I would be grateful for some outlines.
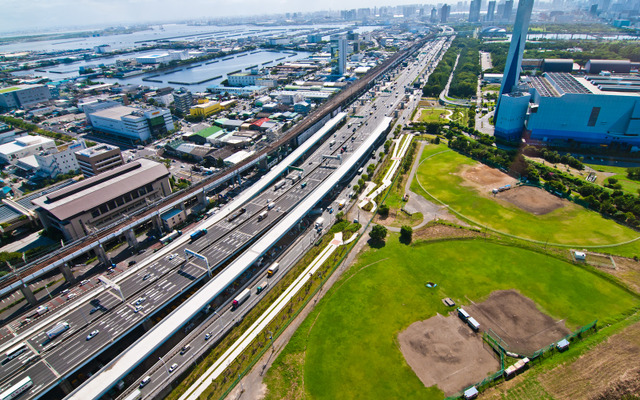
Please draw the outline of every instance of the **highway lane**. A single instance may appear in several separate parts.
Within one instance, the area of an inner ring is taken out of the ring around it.
[[[117,299],[103,300],[104,294],[100,297],[108,310],[115,307],[116,311],[98,312],[110,317],[95,323],[99,316],[90,316],[90,311],[94,306],[86,305],[70,313],[64,319],[72,328],[47,343],[44,333],[37,334],[29,340],[34,347],[41,346],[45,351],[44,356],[55,372],[63,376],[72,370],[75,364],[85,359],[87,355],[94,354],[117,335],[126,331],[124,326],[129,327],[143,319],[146,314],[144,311],[135,316],[128,314],[123,318],[121,314],[122,306],[117,306]],[[245,205],[247,212],[229,224],[223,221],[202,238],[184,246],[195,251],[203,251],[211,261],[212,265],[231,255],[240,246],[254,239],[258,233],[269,227],[278,217],[297,203],[327,176],[331,173],[332,169],[314,168],[312,177],[304,177],[308,183],[305,188],[293,187],[292,192],[278,198],[276,196],[282,195],[283,189],[269,193],[271,188]],[[127,299],[137,296],[139,292],[162,278],[173,270],[165,266],[163,260],[152,263],[144,272],[139,272],[136,278],[127,279],[121,283],[121,289]],[[229,234],[231,228],[254,218],[257,212],[265,208],[269,198],[276,202],[276,208],[268,213],[268,217],[262,221],[240,225],[240,229],[236,230]],[[83,343],[82,350],[76,349],[76,345],[82,342],[89,332],[102,326],[106,333],[102,336],[102,331],[88,343]],[[203,275],[204,271],[194,267],[192,271],[183,270],[181,274],[172,274],[176,280],[175,275],[192,277],[188,281]],[[38,363],[30,368],[33,376],[39,375],[49,366],[42,363]],[[315,164],[321,164],[321,154],[336,152],[337,149],[326,149],[322,147],[318,156],[309,158]],[[174,288],[181,287],[191,282],[173,282],[169,280],[170,287],[167,293],[175,292]],[[155,298],[160,304],[167,300],[168,294]],[[143,280],[142,276],[150,274],[147,280]],[[141,281],[146,282],[146,286],[141,287]],[[217,240],[213,246],[209,245],[213,240]],[[85,326],[91,321],[92,326]],[[286,185],[291,189],[290,183]],[[64,344],[58,349],[60,343]],[[98,339],[101,337],[110,339]]]
[[[222,241],[222,248],[211,247],[210,252],[217,253],[228,246],[235,250],[239,244],[248,239],[247,236],[252,237],[263,228],[257,224],[247,224],[246,227],[249,228],[246,232],[238,231],[239,233],[232,235]],[[287,194],[283,199],[283,205],[278,207],[289,208],[299,200],[303,195],[314,187],[316,179],[310,179],[309,184],[306,190],[296,188],[291,194]],[[221,237],[229,231],[230,227],[226,227],[222,225],[211,230],[212,237],[207,236],[207,241],[200,239],[200,241],[196,241],[194,249],[197,251],[201,250],[198,245],[199,243],[206,242],[217,237]],[[145,276],[147,272],[152,275],[149,281],[153,281],[159,278],[164,271],[161,269],[164,267],[155,263],[147,269]],[[78,316],[70,316],[68,322],[78,324],[79,326],[86,325],[86,315],[91,309],[86,309]],[[247,220],[252,213],[255,217],[256,212],[265,206],[265,203],[259,204],[255,204],[252,200],[247,207],[247,212],[246,214]],[[134,296],[140,289],[139,283],[135,283],[132,285],[126,285],[132,281],[128,280],[122,284],[123,290],[128,297],[127,293],[131,290]],[[57,338],[48,345],[49,348],[74,333],[74,329],[72,328],[64,334]],[[82,355],[74,354],[61,358],[70,362],[74,362],[81,358]],[[130,315],[124,317],[125,323],[129,324],[135,322],[135,318]],[[316,180],[319,182],[331,172],[333,171],[327,167],[325,174],[320,174],[321,176]],[[200,276],[198,269],[193,270],[188,273],[189,276]],[[112,332],[108,329],[112,326],[101,320],[100,326],[106,325],[107,332],[110,333]],[[99,346],[101,342],[97,339],[102,336],[100,334],[91,340]],[[83,339],[85,333],[93,329],[90,328],[86,328],[84,333],[77,335],[78,338]],[[269,212],[269,217],[265,219],[263,223],[267,225],[273,213]],[[44,334],[40,337],[38,337],[33,340],[36,344],[44,338]],[[166,287],[168,291],[178,284],[169,282],[170,287]],[[244,216],[237,221],[238,222],[243,222]],[[116,315],[120,316],[121,311],[117,311]],[[317,157],[316,162],[320,163],[319,157]],[[89,317],[90,321],[88,322],[92,322],[94,318]],[[140,315],[141,316],[145,315],[143,310]],[[117,305],[117,300],[113,299],[110,301],[115,301]],[[95,350],[93,345],[91,350]],[[318,169],[319,171],[323,171],[323,169]],[[158,300],[162,299],[158,296]],[[107,306],[111,306],[111,304],[107,304]],[[156,294],[153,292],[152,296]],[[255,205],[255,211],[253,208]],[[196,275],[190,275],[192,273]]]
[[[263,293],[257,295],[256,287],[265,281],[269,282],[269,289],[273,287],[295,262],[302,256],[317,237],[316,230],[309,229],[298,242],[293,245],[278,261],[280,265],[280,269],[274,277],[268,278],[264,270],[246,286],[251,289],[252,294],[248,301],[236,310],[232,310],[228,305],[220,307],[215,314],[211,314],[202,324],[169,351],[141,377],[150,376],[152,381],[141,390],[143,398],[154,396],[171,381],[172,375],[178,375],[192,363],[194,359],[204,354],[223,331],[231,326],[234,320],[249,310],[263,297]],[[435,56],[444,43],[444,40],[434,44],[434,48],[427,52],[413,68],[408,68],[406,72],[398,81],[401,90],[405,90],[401,85],[412,82],[424,69],[428,64],[434,61]],[[327,222],[327,227],[332,225],[332,221],[338,211],[337,203],[332,203],[335,213],[324,212],[323,216]],[[385,107],[379,107],[370,118],[364,118],[366,122],[373,121],[386,113]],[[401,119],[407,118],[411,113],[413,107],[406,107],[402,112]],[[390,96],[385,101],[395,105],[400,101]],[[346,187],[337,198],[345,198],[350,189]],[[182,355],[181,350],[186,344],[190,344],[190,350]],[[126,394],[135,389],[139,382],[139,380],[126,391]],[[412,106],[417,105],[417,99],[412,99]],[[362,110],[368,110],[374,106],[370,104]],[[353,180],[352,184],[358,179],[357,175]],[[207,335],[211,335],[208,339],[204,339]],[[172,365],[176,365],[175,369],[171,369]]]

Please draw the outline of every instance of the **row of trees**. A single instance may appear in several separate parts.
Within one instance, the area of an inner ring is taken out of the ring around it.
[[[454,97],[461,98],[468,98],[476,95],[478,80],[478,76],[481,72],[481,68],[479,62],[479,40],[471,38],[460,38],[456,45],[460,50],[460,57],[458,61],[449,90],[449,94]]]
[[[427,83],[423,89],[423,95],[426,97],[437,97],[444,89],[453,69],[459,49],[452,44],[429,77]]]
[[[449,147],[485,163],[526,179],[534,183],[538,183],[543,180],[542,185],[547,191],[566,197],[574,193],[574,199],[594,210],[635,227],[640,226],[640,197],[622,191],[618,189],[612,190],[603,187],[586,181],[582,178],[568,174],[551,167],[527,160],[523,155],[516,150],[507,151],[472,140],[460,135],[449,141]],[[453,131],[447,130],[446,135],[451,135]]]
[[[629,59],[636,62],[640,61],[640,46],[632,42],[630,43],[623,41],[605,41],[603,42],[591,40],[563,40],[557,41],[544,41],[526,42],[524,58],[545,58],[552,59],[565,58],[572,59],[583,67],[589,59]],[[502,73],[506,62],[506,58],[508,51],[509,43],[500,42],[502,43],[489,42],[482,44],[481,49],[491,53],[492,69],[484,72]],[[576,47],[582,51],[575,51]]]

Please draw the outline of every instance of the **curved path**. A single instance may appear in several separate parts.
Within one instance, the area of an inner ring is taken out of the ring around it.
[[[633,239],[618,243],[611,244],[593,245],[571,244],[565,244],[548,242],[522,237],[498,230],[478,222],[454,209],[436,197],[424,188],[418,177],[416,175],[416,181],[424,192],[430,197],[447,208],[450,212],[471,223],[489,231],[509,237],[537,244],[566,248],[577,247],[590,249],[599,248],[606,248],[615,247],[631,243],[640,240],[640,236]],[[419,165],[432,158],[443,153],[449,152],[453,150],[444,150],[431,155],[420,162]]]

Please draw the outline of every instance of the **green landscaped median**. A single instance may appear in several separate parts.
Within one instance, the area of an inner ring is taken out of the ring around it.
[[[427,319],[438,313],[445,315],[449,311],[440,300],[448,296],[461,305],[482,301],[494,290],[515,289],[535,302],[541,310],[556,319],[564,319],[571,330],[598,318],[602,325],[638,305],[638,299],[614,284],[587,270],[546,255],[519,248],[505,246],[481,239],[430,243],[422,242],[408,246],[400,244],[397,235],[392,234],[381,249],[371,249],[361,254],[358,260],[333,287],[303,323],[269,372],[266,381],[269,391],[266,399],[296,398],[304,393],[312,399],[443,399],[443,393],[435,387],[426,389],[404,360],[396,336],[414,322]],[[427,281],[438,283],[437,289],[424,287]]]
[[[422,162],[411,185],[412,190],[428,199],[433,200],[420,185],[432,195],[472,221],[505,233],[550,244],[554,243],[581,246],[595,246],[622,243],[638,237],[640,233],[603,217],[598,213],[567,201],[565,206],[543,215],[534,215],[512,204],[495,200],[488,191],[483,194],[477,189],[464,184],[464,180],[459,174],[464,167],[479,165],[479,163],[442,145],[425,146],[422,156]],[[614,248],[609,248],[609,252],[628,256],[640,255],[640,240],[626,246],[620,253]]]

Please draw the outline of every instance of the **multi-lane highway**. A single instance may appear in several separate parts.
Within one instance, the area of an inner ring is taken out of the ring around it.
[[[178,343],[150,368],[135,380],[131,379],[132,385],[121,398],[125,398],[127,394],[140,390],[141,398],[153,398],[196,359],[207,352],[220,335],[230,328],[234,321],[260,301],[264,294],[257,294],[257,287],[264,282],[269,282],[269,288],[273,287],[288,270],[306,251],[318,234],[310,228],[278,261],[280,268],[275,276],[268,277],[266,273],[266,264],[261,273],[254,277],[245,287],[250,288],[252,295],[248,301],[235,310],[227,303],[206,319],[202,324]],[[404,93],[404,87],[410,85],[430,63],[437,62],[442,48],[447,42],[444,38],[424,47],[424,53],[395,80],[396,90],[390,94],[366,105],[358,110],[358,114],[367,116],[361,120],[361,126],[372,126],[396,107],[401,100],[400,96]],[[411,106],[402,109],[398,123],[408,119],[420,96],[411,99]],[[352,130],[350,123],[341,130],[336,133],[336,137],[347,137]],[[322,215],[330,226],[335,213],[325,210]],[[151,377],[148,384],[139,390],[140,377]],[[344,198],[349,189],[345,189],[335,198]],[[337,204],[332,204],[330,208],[338,210]],[[189,351],[182,351],[188,345]],[[386,85],[393,86],[392,82]]]
[[[434,51],[432,47],[421,60],[420,66],[411,68],[397,79],[396,92],[390,96],[382,97],[359,110],[366,118],[358,120],[360,128],[355,131],[344,128],[335,135],[335,145],[329,140],[300,166],[305,169],[300,180],[294,183],[289,179],[283,187],[276,190],[270,188],[244,205],[245,212],[232,221],[223,220],[209,228],[206,236],[175,249],[175,256],[166,256],[156,260],[143,269],[120,282],[122,292],[126,299],[124,303],[113,293],[102,292],[98,299],[101,307],[86,302],[66,314],[63,320],[69,324],[70,329],[50,340],[40,331],[25,339],[29,349],[17,357],[0,365],[0,382],[2,389],[28,375],[35,383],[26,398],[38,396],[43,390],[80,367],[92,357],[109,346],[171,300],[190,287],[206,273],[198,261],[185,263],[184,248],[198,252],[206,257],[212,266],[218,266],[257,238],[304,198],[334,170],[331,166],[339,161],[323,159],[322,155],[343,153],[342,147],[346,145],[345,159],[350,151],[361,142],[381,118],[395,108],[406,85],[412,82]],[[217,313],[209,321],[224,327],[234,316],[232,312]],[[258,220],[258,216],[271,202],[276,204],[268,211],[266,217]],[[197,329],[195,335],[199,335],[208,330],[207,326]],[[99,331],[94,337],[88,339],[89,332]],[[170,366],[175,360],[163,360]],[[440,40],[433,47],[443,46]],[[242,308],[234,314],[242,313]]]

